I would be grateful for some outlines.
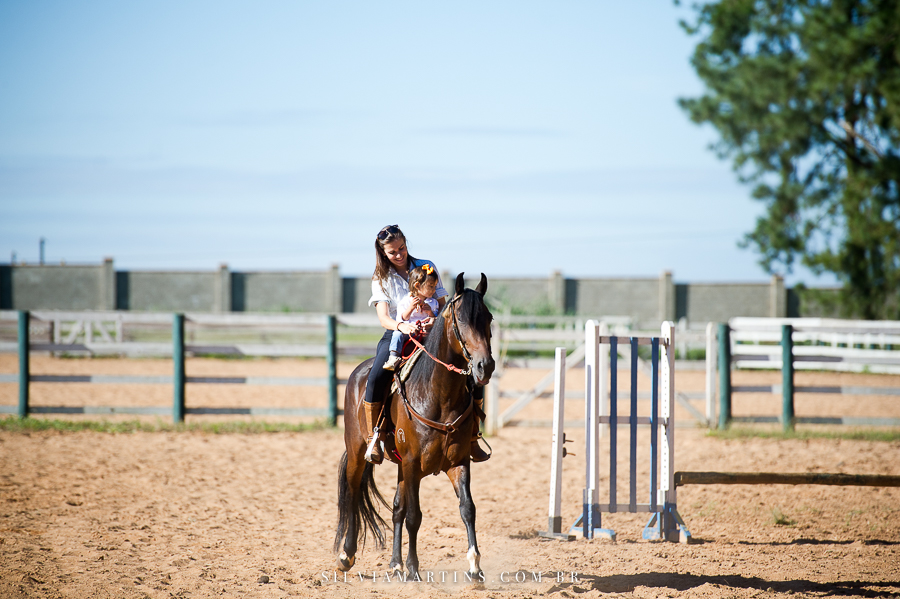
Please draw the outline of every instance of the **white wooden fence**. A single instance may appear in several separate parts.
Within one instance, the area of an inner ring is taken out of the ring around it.
[[[757,368],[765,369],[780,368],[782,359],[780,344],[782,325],[788,324],[793,327],[794,356],[795,368],[799,370],[816,370],[900,374],[900,321],[864,321],[814,318],[742,318],[728,320],[731,331],[731,355],[735,367],[752,369]]]
[[[793,369],[844,372],[861,372],[887,374],[900,374],[900,321],[871,321],[813,318],[758,318],[740,317],[729,320],[729,338],[730,368],[781,370],[785,359],[781,343],[783,325],[792,325],[792,343]],[[710,427],[715,427],[717,422],[716,407],[723,399],[716,386],[719,352],[714,349],[718,346],[716,322],[707,325],[706,380],[706,418]],[[822,393],[826,394],[900,396],[900,387],[828,386],[795,386],[794,393]],[[900,426],[900,419],[884,418],[806,417],[796,419],[800,423],[843,424],[865,426]],[[729,391],[739,393],[782,392],[781,384],[770,386],[732,386]],[[732,419],[739,422],[776,422],[776,417],[745,416]]]

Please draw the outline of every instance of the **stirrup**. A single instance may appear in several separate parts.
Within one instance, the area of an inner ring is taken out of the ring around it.
[[[364,456],[365,460],[373,464],[382,464],[384,457],[384,453],[380,446],[380,431],[379,427],[373,427],[373,434],[371,438],[368,442]]]
[[[473,437],[470,446],[470,457],[472,462],[477,463],[487,461],[492,455],[492,449],[491,447],[484,438],[480,431]],[[484,441],[490,451],[490,453],[483,451],[478,443],[479,438]]]

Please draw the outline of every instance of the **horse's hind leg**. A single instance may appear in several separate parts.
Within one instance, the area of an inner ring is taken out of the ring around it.
[[[364,468],[366,463],[358,452],[348,454],[346,464],[341,467],[340,476],[344,479],[339,481],[339,508],[340,528],[344,535],[343,549],[337,560],[337,568],[341,571],[349,571],[354,564],[360,526],[359,517],[360,513],[359,506]]]
[[[470,491],[470,474],[469,463],[450,468],[447,473],[453,485],[459,499],[460,513],[467,530],[468,546],[467,557],[469,564],[468,574],[474,579],[484,579],[480,566],[480,553],[478,549],[475,529],[476,509]]]
[[[406,512],[405,491],[403,481],[402,469],[398,467],[398,481],[395,495],[393,503],[392,517],[394,537],[393,538],[393,548],[390,566],[393,571],[402,571],[402,533]]]

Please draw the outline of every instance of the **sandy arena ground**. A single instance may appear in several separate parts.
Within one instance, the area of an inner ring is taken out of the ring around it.
[[[678,507],[697,543],[685,545],[640,540],[645,517],[625,514],[604,515],[604,525],[617,530],[618,541],[549,541],[535,536],[547,523],[550,451],[550,429],[513,427],[490,439],[495,457],[472,468],[484,584],[463,583],[466,543],[455,497],[445,476],[423,480],[419,557],[423,574],[434,579],[419,583],[385,582],[389,551],[367,546],[346,580],[333,572],[332,545],[336,519],[336,473],[343,446],[341,429],[299,433],[213,435],[198,432],[113,434],[0,432],[0,598],[324,597],[593,597],[613,595],[644,598],[671,597],[900,596],[900,489],[855,487],[700,486],[679,488]],[[689,426],[676,431],[677,470],[874,473],[900,475],[900,443],[836,440],[716,440]],[[34,384],[34,405],[171,405],[171,389],[164,385]],[[188,388],[188,405],[245,406],[324,405],[324,392],[318,389],[193,385]],[[324,364],[316,361],[236,361],[190,360],[188,375],[323,376]],[[823,395],[798,397],[797,415],[854,415],[900,417],[900,401],[883,396],[849,398]],[[34,373],[170,374],[172,364],[164,360],[63,360],[33,356]],[[570,525],[580,512],[584,473],[583,430],[567,426],[571,455],[564,462],[563,521]],[[798,384],[844,384],[900,387],[900,377],[798,373]],[[781,399],[775,395],[743,396],[735,402],[735,414],[778,414]],[[509,370],[500,381],[504,390],[527,388],[546,372]],[[736,384],[777,384],[779,373],[736,373]],[[388,498],[392,497],[396,467],[377,467],[377,485]],[[531,419],[550,419],[550,399],[537,399],[520,416]],[[683,391],[702,390],[701,372],[678,372],[677,385]],[[627,432],[620,428],[619,485],[625,485]],[[16,385],[1,384],[0,404],[15,404]],[[16,372],[15,356],[0,356],[0,373]],[[583,401],[566,403],[572,419],[583,418]],[[582,373],[572,370],[569,389],[583,388]],[[643,484],[650,468],[643,463],[638,475]],[[353,364],[341,364],[340,376],[346,376]],[[690,422],[679,408],[681,423]]]

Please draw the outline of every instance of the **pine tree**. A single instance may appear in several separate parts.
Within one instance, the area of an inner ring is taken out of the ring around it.
[[[769,273],[788,274],[798,259],[815,273],[834,273],[842,284],[841,305],[843,314],[868,318],[900,319],[900,0],[724,0],[694,7],[696,22],[681,24],[689,35],[700,37],[691,62],[707,89],[703,96],[678,100],[693,122],[713,124],[721,139],[713,146],[721,158],[730,158],[740,180],[753,186],[752,195],[768,208],[740,243],[760,253],[760,263]]]

